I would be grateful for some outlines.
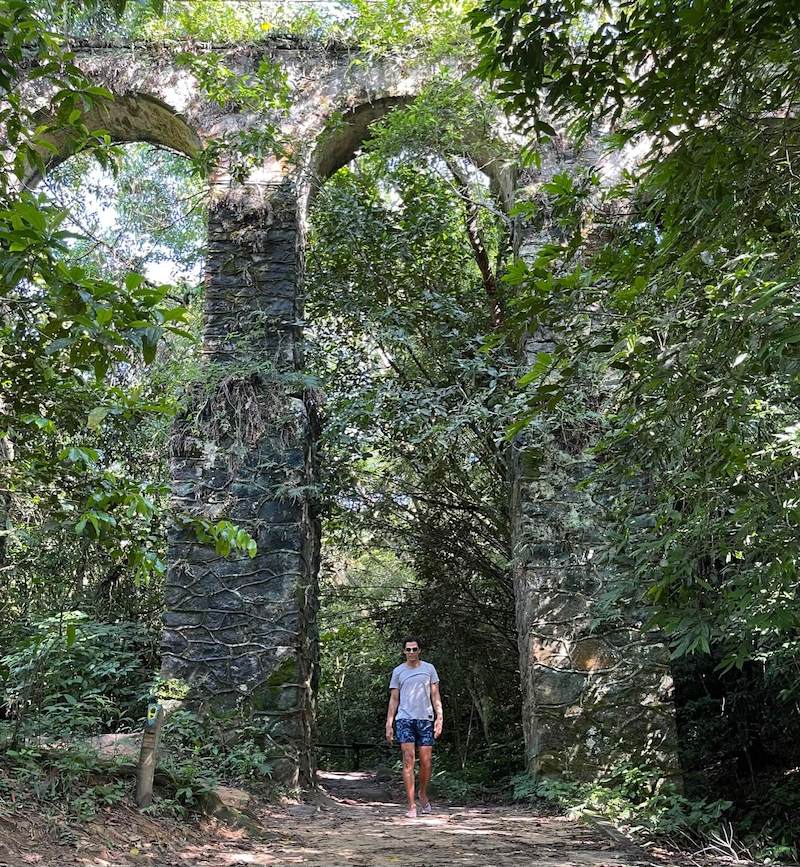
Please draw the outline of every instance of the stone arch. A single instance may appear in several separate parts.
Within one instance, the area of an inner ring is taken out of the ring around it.
[[[323,132],[317,139],[309,161],[308,182],[310,203],[327,179],[353,159],[361,145],[370,137],[370,125],[395,109],[410,104],[416,95],[396,95],[379,98],[366,102],[349,109],[341,115],[340,122],[331,126],[329,130]]]
[[[305,208],[306,212],[327,179],[353,159],[361,145],[371,137],[369,126],[393,110],[410,105],[419,93],[414,92],[373,98],[357,104],[343,113],[336,124],[332,124],[317,137],[309,159],[306,175]],[[482,136],[477,135],[466,156],[473,166],[487,177],[491,194],[504,213],[508,213],[513,205],[517,174],[516,167],[512,162],[498,158],[493,152],[491,143]]]
[[[82,116],[81,120],[89,130],[106,130],[114,143],[144,142],[192,157],[198,153],[202,146],[201,138],[182,116],[166,103],[154,96],[145,93],[129,92],[110,99],[99,99]],[[52,131],[47,137],[51,148],[41,147],[39,153],[48,169],[66,160],[80,150],[80,143],[68,128]],[[33,167],[25,180],[30,185],[36,185],[41,179],[41,171]],[[45,124],[51,117],[47,109],[43,109],[36,118]]]

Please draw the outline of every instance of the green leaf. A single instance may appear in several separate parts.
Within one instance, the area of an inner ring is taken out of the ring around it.
[[[517,380],[517,387],[523,388],[540,378],[551,366],[553,359],[552,353],[542,351],[537,354],[536,359],[533,365],[527,373]]]
[[[87,422],[89,428],[93,430],[98,430],[101,426],[103,421],[111,411],[109,407],[99,406],[94,408],[89,412]]]
[[[138,289],[142,284],[144,279],[142,275],[134,272],[129,272],[125,278],[125,285],[128,290],[132,292]]]
[[[540,118],[537,118],[534,124],[534,128],[536,132],[554,138],[556,138],[558,134],[554,127]]]
[[[50,420],[40,416],[28,415],[24,415],[19,418],[24,424],[33,425],[41,430],[50,431],[55,430],[55,424]]]
[[[93,368],[96,383],[99,384],[104,381],[109,367],[109,362],[107,358],[103,356],[99,356],[94,359]]]
[[[143,358],[146,364],[151,364],[154,360],[156,355],[158,343],[162,334],[162,329],[156,326],[152,326],[145,329],[141,332],[142,350]]]

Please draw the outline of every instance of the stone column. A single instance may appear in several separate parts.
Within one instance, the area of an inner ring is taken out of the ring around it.
[[[595,624],[596,604],[607,587],[611,572],[604,558],[604,502],[609,494],[586,482],[593,469],[591,450],[596,436],[581,432],[567,443],[553,414],[543,412],[514,444],[512,464],[512,519],[513,571],[523,697],[523,717],[528,771],[535,776],[560,776],[581,781],[593,780],[610,768],[628,763],[653,766],[662,777],[679,777],[671,678],[666,649],[659,635],[643,631],[644,612],[626,609],[616,610],[614,619]],[[564,150],[549,155],[532,185],[542,182],[557,172],[573,170],[581,165],[580,155]],[[557,229],[546,222],[528,233],[519,253],[524,259],[532,259],[543,244],[557,240]],[[547,332],[540,331],[524,340],[521,355],[523,370],[532,366],[537,353],[554,351]],[[593,388],[603,389],[595,378]],[[544,201],[541,213],[549,212]]]
[[[296,374],[302,363],[302,232],[295,184],[275,165],[238,184],[221,168],[212,179],[209,212],[203,364],[198,380],[188,386],[188,404],[174,430],[172,456],[175,510],[212,521],[229,520],[249,532],[258,544],[257,556],[217,554],[213,544],[200,544],[191,528],[175,529],[170,536],[162,675],[189,686],[188,703],[208,710],[235,708],[263,718],[275,754],[273,777],[291,784],[312,782],[311,734],[316,653],[317,566],[319,534],[308,496],[313,474],[314,412]]]
[[[656,767],[663,776],[676,777],[678,773],[671,675],[666,650],[658,635],[642,630],[643,612],[620,609],[612,620],[593,625],[596,603],[606,588],[610,572],[603,560],[602,490],[577,487],[592,472],[592,458],[584,451],[575,454],[566,449],[546,421],[514,446],[512,510],[513,568],[523,696],[523,717],[528,771],[534,775],[561,776],[583,781],[596,779],[603,771],[626,762]]]

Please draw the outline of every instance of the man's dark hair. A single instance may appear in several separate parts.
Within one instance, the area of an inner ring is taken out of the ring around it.
[[[407,643],[416,643],[421,651],[422,647],[422,642],[415,636],[408,636],[403,641],[403,649]]]

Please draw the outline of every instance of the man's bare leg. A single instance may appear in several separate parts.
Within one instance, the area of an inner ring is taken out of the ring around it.
[[[425,807],[429,802],[427,791],[427,787],[431,777],[432,769],[432,747],[428,746],[419,746],[419,761],[420,765],[419,780],[419,795],[422,806]]]
[[[407,816],[411,817],[412,810],[416,815],[415,787],[414,771],[415,765],[415,744],[411,743],[401,743],[401,747],[403,763],[403,777],[408,803],[408,811]]]

